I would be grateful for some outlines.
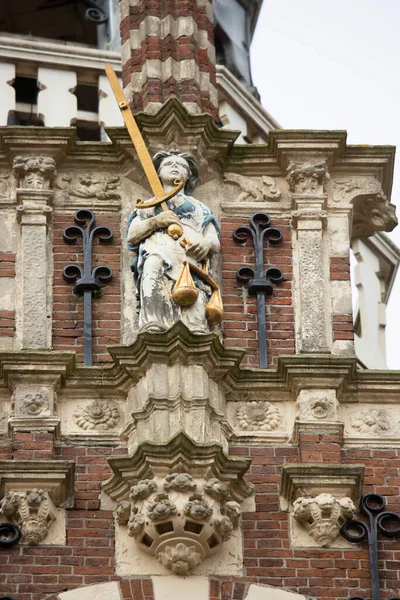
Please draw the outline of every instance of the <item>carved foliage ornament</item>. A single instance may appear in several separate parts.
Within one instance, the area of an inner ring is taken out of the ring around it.
[[[273,403],[260,401],[258,402],[254,401],[250,403],[244,404],[237,409],[237,419],[240,428],[247,431],[271,431],[279,427],[281,420],[281,416],[277,407]]]
[[[56,164],[54,159],[50,157],[40,156],[33,157],[21,156],[16,156],[13,162],[13,168],[18,180],[19,187],[26,189],[34,189],[38,190],[45,189],[49,189],[52,181],[56,173]]]
[[[240,203],[246,200],[250,201],[259,202],[278,201],[281,197],[281,190],[277,187],[274,178],[267,176],[262,176],[261,181],[253,178],[245,177],[236,173],[225,173],[224,175],[225,181],[238,187],[242,190],[238,197],[234,201]]]
[[[297,411],[299,419],[304,421],[311,420],[337,420],[337,400],[321,395],[317,394],[306,398],[299,398],[296,404]]]
[[[296,194],[315,195],[319,195],[324,193],[324,183],[330,179],[330,178],[325,161],[321,161],[317,162],[306,162],[301,164],[291,163],[289,165],[286,180],[288,182],[290,191]]]
[[[386,410],[382,409],[372,409],[354,415],[351,419],[351,427],[355,430],[362,434],[379,435],[381,436],[395,434],[396,432],[400,432],[400,421],[396,422]]]
[[[114,403],[106,401],[94,401],[86,406],[78,406],[73,415],[73,420],[81,429],[90,430],[104,431],[115,428],[119,422],[120,416],[119,410]]]
[[[39,489],[30,489],[23,493],[14,492],[12,491],[7,493],[0,503],[0,514],[4,515],[7,519],[20,528],[22,537],[22,543],[29,545],[38,545],[47,537],[51,524],[55,521],[55,517],[50,500],[47,493]]]
[[[116,517],[119,524],[127,526],[128,535],[134,538],[139,548],[157,558],[159,562],[178,575],[186,575],[205,558],[216,553],[223,543],[230,539],[240,520],[240,505],[236,502],[232,501],[228,485],[215,478],[208,480],[201,485],[196,483],[189,473],[173,473],[166,476],[162,481],[142,480],[131,488],[130,502],[124,501],[117,506]]]
[[[356,512],[356,508],[353,502],[350,498],[346,497],[338,499],[330,494],[323,493],[314,498],[301,497],[296,500],[293,505],[293,516],[295,520],[303,524],[306,528],[310,536],[322,547],[327,547],[331,545],[339,534],[341,527],[347,519],[352,518]]]

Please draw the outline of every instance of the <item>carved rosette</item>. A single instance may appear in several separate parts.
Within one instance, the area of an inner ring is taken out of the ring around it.
[[[36,156],[32,157],[26,156],[18,156],[14,158],[13,169],[18,181],[18,186],[23,189],[40,190],[49,190],[56,173],[56,164],[54,158],[43,156]]]
[[[349,497],[345,497],[338,499],[332,495],[327,493],[323,493],[314,498],[306,497],[299,497],[293,504],[293,510],[292,514],[295,520],[302,524],[307,530],[310,536],[322,547],[329,547],[334,541],[339,534],[340,528],[347,519],[353,518],[356,512],[356,508],[353,502]]]
[[[94,401],[86,406],[78,406],[73,415],[73,420],[77,426],[84,430],[89,430],[106,431],[116,427],[120,419],[120,414],[118,408],[114,403],[106,401]]]
[[[30,545],[37,545],[44,541],[48,534],[50,527],[55,520],[55,513],[51,502],[47,493],[39,489],[30,489],[23,493],[11,491],[5,495],[0,504],[0,514],[7,518],[10,522],[18,526],[21,531],[21,540],[23,544]]]
[[[269,402],[255,401],[241,405],[237,410],[237,419],[240,429],[247,431],[271,431],[278,428],[282,419],[277,406]]]
[[[229,486],[216,478],[205,481],[196,481],[187,473],[168,474],[164,479],[140,481],[130,489],[130,502],[124,501],[117,506],[116,517],[119,524],[127,527],[128,535],[134,538],[139,549],[157,558],[159,562],[176,574],[185,576],[206,558],[218,552],[224,542],[228,541],[239,524],[241,511],[239,503],[232,500]]]
[[[290,163],[288,167],[286,180],[292,193],[300,195],[315,196],[320,196],[324,194],[324,185],[330,178],[325,161],[321,161],[317,162],[305,162],[301,164]]]

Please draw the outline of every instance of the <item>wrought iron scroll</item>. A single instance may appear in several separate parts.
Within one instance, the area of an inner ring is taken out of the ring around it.
[[[106,12],[102,7],[97,4],[96,0],[83,0],[84,4],[89,7],[86,11],[85,14],[86,19],[91,21],[98,25],[102,24],[107,22],[109,17]]]
[[[367,524],[359,520],[350,519],[345,522],[341,529],[342,536],[347,540],[354,543],[358,543],[367,539],[369,546],[370,569],[371,583],[371,600],[380,600],[380,581],[378,563],[378,534],[379,532],[388,537],[395,537],[400,535],[400,515],[393,512],[385,511],[386,502],[385,498],[378,494],[367,494],[361,497],[360,506],[361,513],[367,516],[369,523]],[[365,600],[362,596],[353,596],[348,600]],[[391,600],[400,600],[399,596],[388,599]]]
[[[239,283],[243,284],[247,284],[249,294],[257,296],[258,335],[259,345],[259,362],[260,368],[268,368],[267,351],[266,326],[265,296],[273,294],[273,284],[277,284],[283,281],[284,276],[282,272],[279,268],[271,267],[264,269],[264,243],[265,239],[269,240],[270,244],[276,245],[281,243],[283,238],[282,233],[279,229],[270,227],[271,219],[266,213],[255,213],[250,219],[250,226],[241,226],[234,230],[233,235],[234,241],[240,244],[246,243],[247,239],[251,239],[253,244],[255,259],[255,268],[244,266],[238,269],[236,276]]]
[[[10,523],[4,522],[0,524],[0,548],[8,548],[13,546],[19,542],[21,536],[21,532],[18,526],[12,524]]]
[[[67,244],[75,244],[78,238],[82,237],[84,261],[84,265],[83,269],[77,265],[71,264],[64,267],[63,272],[64,280],[68,283],[75,284],[75,293],[84,297],[84,364],[88,366],[92,366],[92,299],[93,293],[99,293],[100,288],[112,280],[112,270],[106,266],[97,266],[92,271],[92,253],[93,241],[95,237],[99,238],[100,243],[105,244],[110,244],[113,238],[113,234],[110,228],[103,226],[95,227],[95,216],[92,211],[85,209],[80,209],[75,213],[74,218],[76,225],[68,227],[64,230],[63,236],[64,240]]]

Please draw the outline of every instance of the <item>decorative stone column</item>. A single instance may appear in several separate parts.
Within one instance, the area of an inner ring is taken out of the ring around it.
[[[172,97],[177,97],[191,114],[206,112],[216,118],[217,103],[213,14],[211,0],[172,0],[168,2],[161,0],[123,0],[120,2],[121,26],[122,79],[133,112],[143,111],[154,114]]]
[[[324,192],[325,181],[329,179],[326,162],[305,162],[299,165],[293,163],[289,165],[288,170],[287,182],[292,193],[292,205],[295,210],[292,215],[296,239],[294,261],[297,268],[298,283],[297,292],[299,299],[300,309],[297,313],[299,325],[299,351],[307,353],[314,352],[329,352],[331,345],[328,299],[326,293],[326,271],[325,267],[327,260],[323,242],[323,232],[327,223],[327,214],[325,210],[327,196]]]
[[[51,183],[55,175],[56,164],[53,158],[45,156],[16,156],[13,164],[14,172],[18,180],[17,199],[18,204],[17,208],[21,226],[19,288],[20,297],[18,302],[19,310],[17,314],[17,343],[23,349],[42,349],[51,347],[51,266],[51,248],[48,235],[48,223],[52,210],[51,205],[53,194]]]

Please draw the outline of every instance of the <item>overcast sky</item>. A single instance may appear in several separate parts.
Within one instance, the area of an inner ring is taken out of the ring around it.
[[[262,104],[281,126],[288,129],[347,129],[349,144],[370,144],[397,145],[400,153],[400,33],[400,0],[264,0],[251,48],[253,80],[261,95]],[[399,338],[400,334],[400,270],[390,299],[387,314],[387,344],[388,364],[390,368],[400,368]],[[395,171],[395,177],[391,201],[399,207],[397,211],[400,217],[400,154],[398,154]],[[389,237],[400,247],[400,225]]]

